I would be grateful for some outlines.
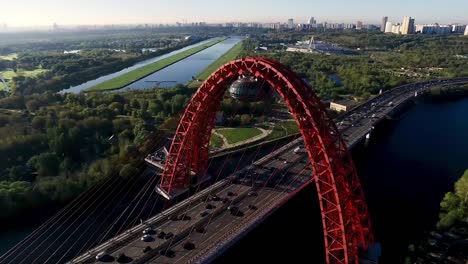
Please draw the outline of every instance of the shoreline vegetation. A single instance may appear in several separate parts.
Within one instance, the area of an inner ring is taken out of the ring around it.
[[[439,87],[435,87],[430,90],[430,95],[432,99],[439,100],[449,100],[458,99],[466,97],[468,97],[468,85],[463,85],[461,86],[457,86]]]
[[[108,91],[121,89],[131,84],[165,68],[182,60],[200,52],[206,49],[224,41],[230,37],[221,37],[216,40],[200,45],[179,53],[173,55],[137,69],[102,83],[85,90],[87,92],[104,91]]]

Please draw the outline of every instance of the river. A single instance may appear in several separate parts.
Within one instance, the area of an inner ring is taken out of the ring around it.
[[[352,152],[367,198],[377,240],[382,244],[383,253],[381,263],[397,264],[402,263],[408,245],[422,236],[424,232],[434,228],[438,218],[439,204],[445,193],[452,190],[454,183],[468,167],[468,98],[462,100],[446,102],[418,101],[396,120],[386,122],[376,130],[368,144],[363,144]],[[216,263],[270,262],[275,263],[303,263],[305,259],[323,259],[323,247],[320,215],[314,186],[310,186],[300,193],[252,232],[223,255]]]
[[[369,143],[357,147],[352,153],[367,197],[377,240],[382,243],[383,253],[382,263],[401,263],[408,244],[418,239],[425,231],[434,227],[438,217],[439,204],[445,192],[450,191],[454,183],[468,167],[468,125],[468,99],[448,102],[434,102],[427,100],[420,100],[413,105],[397,119],[385,122],[377,128]],[[296,196],[222,256],[216,263],[284,262],[293,263],[302,263],[306,259],[320,260],[323,256],[323,242],[319,210],[315,187],[311,185]],[[72,230],[78,230],[77,234],[83,233],[90,227],[97,230],[90,236],[82,239],[93,241],[104,232],[98,226],[108,226],[115,218],[113,211],[104,211],[97,210],[96,217],[82,226],[72,223]],[[0,255],[24,237],[35,225],[25,225],[19,228],[0,233]],[[65,241],[46,241],[38,252],[45,251],[45,245],[59,245]],[[130,195],[118,208],[133,207]],[[253,158],[250,154],[243,158],[246,163]],[[71,223],[66,223],[59,232],[63,231]],[[141,179],[138,184],[144,185],[147,180]],[[142,188],[137,186],[131,192],[137,192]],[[75,245],[74,249],[78,250],[82,245]],[[76,242],[65,239],[66,243]],[[66,254],[73,255],[72,251]]]
[[[185,84],[191,80],[195,76],[204,69],[228,51],[236,44],[243,39],[239,37],[232,37],[224,41],[202,51],[184,59],[172,65],[129,85],[121,90],[135,90],[152,88],[156,86],[161,87],[172,87],[176,84]]]
[[[178,62],[168,67],[126,87],[123,90],[143,89],[152,88],[156,86],[163,87],[172,87],[179,83],[184,84],[191,80],[192,76],[196,75],[243,39],[240,37],[231,37],[226,40],[202,51]],[[103,76],[98,78],[62,91],[62,93],[78,93],[96,85],[149,64],[160,60],[202,44],[215,40],[217,38],[212,38],[183,48],[172,52],[143,61],[117,72]]]

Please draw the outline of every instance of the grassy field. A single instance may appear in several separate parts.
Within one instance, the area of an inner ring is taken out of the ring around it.
[[[219,148],[223,146],[224,142],[222,138],[215,134],[212,134],[211,136],[210,143],[210,147],[213,148]]]
[[[47,71],[48,70],[42,69],[38,69],[30,71],[19,70],[16,72],[12,70],[9,70],[1,72],[0,73],[7,81],[8,84],[11,89],[13,85],[12,81],[12,78],[18,76],[33,77],[37,76],[37,75]],[[4,86],[3,83],[0,82],[0,90],[4,90]]]
[[[9,60],[9,61],[13,60],[17,58],[17,54],[15,53],[11,53],[13,54],[1,55],[0,56],[0,60]]]
[[[48,70],[42,69],[36,69],[31,71],[19,70],[16,72],[15,72],[12,70],[5,71],[1,72],[4,78],[7,79],[11,80],[14,77],[18,76],[33,77],[37,76],[37,75],[45,72]]]
[[[226,63],[235,59],[236,59],[242,50],[242,42],[240,42],[237,44],[223,55],[207,67],[201,72],[197,75],[196,74],[196,79],[203,81],[207,79],[211,74],[221,66]],[[189,87],[194,88],[198,88],[201,83],[200,83],[196,81],[192,81],[189,83]]]
[[[272,133],[265,139],[267,140],[271,140],[294,134],[299,132],[298,127],[295,121],[291,120],[292,121],[286,121],[278,123],[273,129]]]
[[[262,134],[262,131],[256,128],[232,128],[228,129],[217,130],[217,134],[218,133],[224,136],[228,142],[228,143],[233,144],[243,141],[244,141],[259,135]]]
[[[87,91],[98,91],[113,90],[122,88],[136,81],[149,75],[165,68],[177,62],[193,55],[227,39],[227,37],[223,37],[213,41],[200,45],[179,53],[155,62],[107,81],[87,89]]]

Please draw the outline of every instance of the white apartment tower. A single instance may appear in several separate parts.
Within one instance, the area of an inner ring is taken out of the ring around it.
[[[294,27],[294,21],[291,17],[289,20],[288,18],[288,27],[289,29],[293,29]]]
[[[388,21],[386,23],[384,32],[387,33],[392,33],[392,26],[393,26],[392,22]]]
[[[412,18],[408,16],[407,16],[405,17],[404,18],[403,23],[401,27],[401,34],[406,35],[415,33],[414,32],[414,18]]]

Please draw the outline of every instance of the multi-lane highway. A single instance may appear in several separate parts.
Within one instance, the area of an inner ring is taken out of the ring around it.
[[[420,95],[425,92],[430,88],[435,86],[464,84],[468,83],[468,77],[462,77],[460,78],[428,81],[400,86],[385,92],[381,95],[374,98],[359,106],[351,111],[346,113],[336,121],[338,128],[341,132],[343,137],[349,148],[352,148],[359,142],[385,117],[392,114],[395,111],[416,95]]]
[[[258,224],[308,183],[312,181],[312,176],[307,155],[303,147],[298,151],[293,151],[303,144],[301,139],[297,139],[248,166],[154,217],[74,259],[71,263],[90,263],[98,261],[97,257],[106,262],[125,263],[198,263],[212,260]],[[337,125],[349,147],[353,147],[360,141],[384,118],[415,96],[434,86],[443,85],[468,83],[468,78],[431,81],[397,87],[378,96],[361,105],[337,119]]]

